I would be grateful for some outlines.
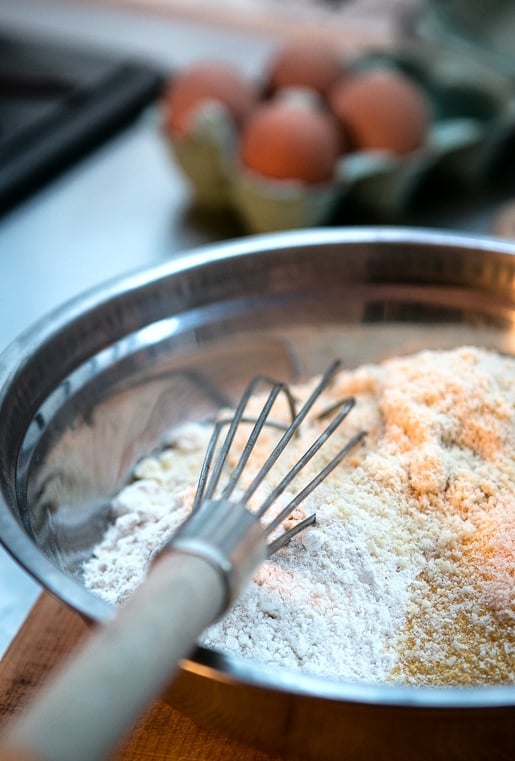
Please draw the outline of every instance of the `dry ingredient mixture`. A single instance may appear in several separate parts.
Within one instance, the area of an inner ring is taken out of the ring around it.
[[[358,404],[323,451],[326,459],[354,433],[365,428],[369,434],[361,445],[296,513],[295,519],[317,510],[317,522],[261,566],[245,593],[229,614],[206,633],[202,644],[257,660],[342,679],[409,684],[476,684],[515,683],[515,359],[472,346],[448,351],[428,351],[341,373],[317,405],[318,412],[337,400],[352,395]],[[164,451],[137,464],[133,481],[114,500],[115,521],[84,567],[85,584],[110,602],[120,604],[141,580],[152,556],[188,513],[211,427],[191,423],[174,430]],[[287,469],[307,447],[321,424],[312,419],[279,468]],[[305,398],[315,382],[293,388],[297,398]],[[259,448],[263,458],[270,450],[270,439]]]

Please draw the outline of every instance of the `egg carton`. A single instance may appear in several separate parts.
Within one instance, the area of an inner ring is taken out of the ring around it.
[[[425,92],[431,106],[432,118],[424,145],[408,155],[399,156],[389,152],[371,150],[348,152],[338,161],[332,181],[321,185],[311,185],[297,181],[275,180],[257,175],[242,165],[238,156],[238,133],[223,104],[208,101],[198,108],[193,118],[191,134],[184,139],[166,135],[175,160],[189,179],[197,204],[211,209],[236,211],[249,232],[256,233],[332,224],[349,208],[358,210],[374,222],[400,219],[426,183],[431,182],[447,193],[452,188],[478,189],[484,185],[491,170],[515,134],[515,91],[512,81],[501,73],[467,57],[432,47],[424,50],[375,51],[357,56],[348,66],[354,71],[374,66],[393,67],[414,79]]]

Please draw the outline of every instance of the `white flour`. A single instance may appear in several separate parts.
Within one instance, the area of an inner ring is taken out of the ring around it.
[[[358,405],[328,444],[326,458],[356,431],[365,428],[369,433],[363,445],[315,492],[296,518],[317,510],[317,521],[263,565],[231,613],[207,632],[203,644],[258,660],[339,678],[377,682],[393,681],[437,684],[515,681],[515,601],[514,597],[515,517],[515,359],[473,348],[425,353],[341,373],[317,408],[322,409],[336,399],[354,394]],[[163,454],[143,460],[136,468],[135,479],[115,500],[116,519],[84,568],[85,583],[113,604],[122,602],[142,578],[152,555],[188,514],[210,429],[193,423],[173,432]],[[307,424],[300,440],[288,450],[293,458],[307,446],[318,423]],[[294,389],[303,398],[313,384]],[[258,455],[269,453],[270,442],[264,442]]]

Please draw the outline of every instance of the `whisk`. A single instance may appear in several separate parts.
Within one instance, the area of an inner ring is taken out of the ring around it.
[[[363,431],[352,437],[322,469],[283,506],[272,508],[311,461],[353,408],[354,399],[345,399],[318,415],[330,420],[318,437],[256,507],[254,503],[264,482],[337,372],[340,363],[336,362],[329,367],[299,411],[288,385],[263,377],[252,379],[230,419],[216,421],[203,463],[190,517],[159,552],[145,580],[115,616],[91,635],[85,647],[66,664],[40,696],[0,738],[0,752],[16,751],[16,758],[34,761],[99,761],[107,756],[152,698],[164,689],[176,670],[180,659],[187,656],[204,630],[227,611],[259,564],[317,519],[314,513],[280,533],[280,526],[365,435]],[[265,426],[278,428],[278,441],[249,484],[241,486],[242,478]],[[286,425],[275,423],[270,414],[279,394],[284,395],[291,419]],[[271,388],[257,416],[247,417],[248,403],[263,383]],[[237,434],[245,424],[251,430],[232,469],[227,465]]]

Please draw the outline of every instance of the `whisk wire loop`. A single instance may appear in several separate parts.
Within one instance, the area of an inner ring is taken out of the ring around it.
[[[301,408],[297,412],[295,400],[288,386],[264,376],[258,376],[250,381],[231,418],[217,421],[207,448],[199,479],[192,512],[198,512],[206,503],[222,505],[228,503],[250,459],[264,426],[272,426],[282,431],[279,440],[237,502],[242,508],[246,508],[250,500],[267,476],[293,437],[298,434],[301,425],[337,372],[341,364],[338,359],[325,372],[319,382]],[[331,420],[310,446],[272,489],[258,507],[252,511],[255,520],[259,522],[299,474],[315,456],[353,408],[356,400],[352,397],[339,400],[315,416],[320,421],[332,415]],[[269,537],[339,464],[342,460],[362,439],[366,434],[363,430],[351,438],[324,467],[283,507],[262,528],[264,537]],[[214,497],[229,456],[238,429],[243,423],[252,425],[251,430],[236,463],[229,474],[218,498]],[[266,545],[266,555],[270,556],[306,527],[314,523],[317,517],[313,514],[296,523]],[[257,387],[263,383],[272,385],[257,417],[247,417],[246,413],[249,402]],[[269,419],[271,412],[278,397],[282,393],[286,396],[291,422],[284,424]],[[220,443],[223,428],[228,428],[224,437]]]
[[[287,545],[293,537],[300,533],[306,528],[316,523],[316,514],[314,513],[304,519],[297,522],[297,523],[274,540],[267,543],[266,548],[267,554],[267,558],[269,558],[277,552],[281,548]]]
[[[354,406],[356,401],[353,398],[345,399],[345,405],[340,412],[322,432],[308,449],[304,453],[293,467],[290,468],[285,476],[270,493],[261,505],[256,511],[257,518],[262,517],[269,508],[284,491],[300,472],[318,452]]]
[[[280,439],[260,470],[245,491],[241,499],[242,503],[246,504],[267,475],[300,427],[302,423],[320,396],[323,391],[330,383],[340,366],[341,362],[337,359],[326,371],[323,375],[319,383],[298,412],[291,424],[283,434]],[[262,515],[262,512],[258,511],[258,515]]]
[[[228,499],[235,487],[253,450],[259,435],[265,424],[271,425],[268,416],[275,401],[281,392],[285,394],[292,422],[297,417],[295,401],[288,387],[283,383],[277,382],[265,376],[256,376],[250,382],[241,398],[231,419],[216,422],[206,452],[200,473],[192,510],[197,510],[204,500],[212,499],[219,482],[225,464],[239,426],[244,422],[252,422],[254,425],[248,441],[233,472],[230,477],[224,489],[222,498]],[[261,383],[267,383],[273,386],[257,420],[245,418],[244,414],[249,402],[257,386]],[[210,474],[213,459],[222,430],[227,425],[229,426],[216,461],[213,472]],[[287,426],[272,424],[282,430],[287,430]]]
[[[263,428],[267,422],[270,412],[275,401],[279,394],[283,391],[289,398],[291,395],[289,389],[282,383],[275,383],[272,388],[266,401],[253,427],[239,459],[222,493],[222,498],[228,499],[232,493],[250,457]],[[295,413],[291,419],[295,420]]]
[[[327,427],[322,431],[312,444],[289,470],[284,477],[270,493],[256,511],[256,517],[261,518],[278,498],[320,450],[327,440],[347,416],[356,403],[353,398],[346,400],[346,405],[333,419]],[[268,524],[272,529],[284,519],[283,512],[287,515],[293,511],[316,487],[324,478],[317,476],[283,509],[275,519]],[[348,443],[335,458],[334,465],[328,470],[324,467],[322,471],[327,477],[349,450]]]
[[[361,431],[350,439],[347,443],[329,463],[322,469],[317,474],[303,489],[299,491],[293,499],[281,510],[277,516],[266,525],[265,532],[268,535],[300,505],[317,487],[338,465],[343,459],[366,435],[366,431]],[[296,528],[301,524],[296,524],[293,528],[286,531],[275,543],[277,548],[288,543],[293,536],[301,530]],[[310,525],[315,522],[315,516],[314,514],[305,520],[309,522],[305,525]]]

